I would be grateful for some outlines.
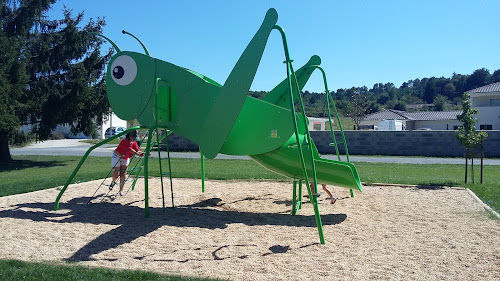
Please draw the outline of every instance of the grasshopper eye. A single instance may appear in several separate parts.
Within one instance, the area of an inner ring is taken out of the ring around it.
[[[131,56],[123,55],[116,58],[113,62],[111,66],[112,75],[112,79],[118,84],[122,86],[125,86],[133,82],[137,74],[137,64]]]

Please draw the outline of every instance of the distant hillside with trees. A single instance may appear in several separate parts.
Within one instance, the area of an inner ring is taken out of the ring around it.
[[[421,110],[434,111],[461,109],[462,99],[462,94],[472,89],[500,81],[500,69],[496,70],[492,73],[486,68],[476,69],[472,74],[461,74],[453,73],[451,77],[435,77],[409,80],[398,87],[391,83],[377,83],[370,89],[365,86],[340,89],[331,92],[335,100],[337,108],[342,116],[349,116],[350,112],[357,111],[361,108],[366,111],[366,114],[377,112],[384,109],[392,109],[408,111],[417,111]],[[305,91],[302,95],[307,115],[313,117],[326,117],[326,107],[325,94]],[[264,91],[254,91],[249,94],[259,99],[268,93]]]

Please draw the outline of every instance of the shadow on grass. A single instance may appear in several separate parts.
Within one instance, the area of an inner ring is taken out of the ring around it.
[[[89,197],[72,198],[68,203],[61,204],[62,208],[70,208],[69,212],[53,211],[53,203],[26,203],[15,205],[10,209],[0,211],[0,218],[12,218],[43,222],[62,223],[70,223],[75,222],[80,223],[118,225],[117,227],[97,237],[75,252],[67,261],[77,261],[96,260],[91,256],[107,250],[112,249],[153,232],[163,226],[170,226],[183,228],[190,227],[212,229],[225,229],[228,225],[238,223],[250,226],[269,225],[316,228],[314,215],[300,215],[292,216],[288,214],[272,213],[250,213],[224,209],[219,198],[211,198],[195,204],[172,208],[167,208],[164,213],[162,208],[150,208],[150,217],[145,219],[143,207],[117,204],[109,202],[87,205]],[[323,226],[343,223],[347,219],[347,214],[331,214],[322,216]]]
[[[69,163],[66,161],[58,161],[60,160],[48,161],[20,160],[12,160],[14,161],[6,162],[0,162],[0,172],[6,172],[16,170],[20,170],[34,168],[43,168],[58,167],[65,166]]]

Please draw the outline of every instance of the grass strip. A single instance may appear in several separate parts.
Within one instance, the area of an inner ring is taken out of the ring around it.
[[[180,280],[187,281],[218,280],[216,279],[210,279],[179,276],[170,276],[162,274],[136,270],[118,270],[106,268],[99,268],[79,266],[66,263],[59,264],[44,262],[27,262],[15,260],[0,260],[0,280],[48,281],[85,280],[93,281],[96,280],[107,280],[112,281],[116,280],[153,281],[175,281]]]

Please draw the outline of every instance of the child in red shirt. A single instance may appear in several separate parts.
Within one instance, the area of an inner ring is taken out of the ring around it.
[[[145,154],[139,148],[137,143],[135,140],[136,135],[135,131],[130,133],[127,133],[125,139],[123,139],[115,150],[113,151],[111,164],[114,171],[113,172],[112,182],[110,186],[110,190],[115,184],[115,182],[119,176],[120,178],[120,195],[124,196],[123,189],[124,183],[125,181],[127,168],[130,162],[130,159],[135,155],[142,156]]]

